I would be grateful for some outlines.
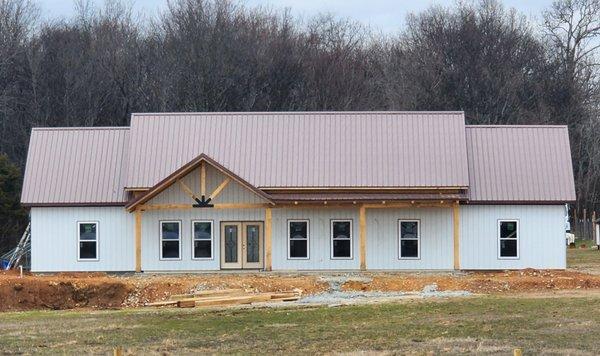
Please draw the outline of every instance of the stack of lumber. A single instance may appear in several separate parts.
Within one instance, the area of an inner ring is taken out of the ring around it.
[[[159,302],[147,303],[146,306],[176,306],[182,308],[203,307],[222,306],[246,304],[250,304],[258,302],[273,302],[294,301],[299,299],[302,294],[298,291],[272,292],[258,293],[247,292],[242,289],[224,289],[222,290],[214,290],[198,291],[190,294],[172,295],[168,300]]]

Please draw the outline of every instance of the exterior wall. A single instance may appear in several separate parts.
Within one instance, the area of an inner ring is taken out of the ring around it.
[[[220,223],[228,221],[264,221],[265,217],[264,209],[229,209],[225,210],[209,209],[191,209],[187,210],[169,210],[144,212],[142,219],[142,270],[146,272],[155,271],[183,271],[220,270]],[[209,260],[192,260],[192,229],[191,220],[213,220],[213,258]],[[181,260],[160,260],[160,220],[177,220],[181,222]]]
[[[31,209],[31,268],[33,272],[78,271],[134,271],[134,263],[133,216],[120,207],[36,207]],[[78,221],[98,221],[98,261],[78,261]]]
[[[341,209],[331,208],[299,209],[295,208],[287,209],[274,208],[272,212],[272,270],[342,270],[359,269],[358,230],[358,209]],[[352,219],[352,259],[331,259],[331,244],[330,229],[331,219]],[[309,259],[288,259],[288,222],[291,219],[309,220]]]
[[[566,269],[565,226],[565,205],[539,205],[535,206],[517,205],[462,205],[461,210],[460,228],[461,236],[460,245],[461,269],[518,269],[529,268],[552,269]],[[498,259],[498,219],[517,219],[519,223],[519,259]]]
[[[265,209],[190,209],[188,210],[159,210],[143,212],[142,221],[142,271],[177,271],[220,270],[220,223],[230,221],[265,221]],[[192,220],[213,220],[213,258],[209,260],[192,260]],[[181,222],[181,260],[160,260],[160,222],[165,220],[176,220]],[[216,198],[210,203],[264,203],[265,201],[253,192],[236,182],[232,180]],[[194,203],[190,196],[181,188],[179,184],[175,183],[148,202],[148,204],[190,204]],[[206,190],[208,195],[223,182],[226,176],[213,167],[206,164]],[[182,180],[196,195],[200,195],[200,167],[185,176]]]
[[[565,206],[483,205],[461,205],[460,210],[460,256],[462,269],[507,269],[542,268],[565,269],[566,257],[564,226]],[[32,234],[32,272],[77,271],[133,271],[134,265],[133,216],[120,207],[31,208]],[[274,208],[272,232],[272,266],[274,270],[359,270],[358,209],[321,208],[317,209]],[[182,210],[148,211],[143,214],[142,229],[142,270],[147,271],[191,271],[220,269],[220,223],[224,221],[265,221],[265,209],[191,209]],[[445,208],[426,209],[367,209],[367,268],[371,270],[403,270],[430,269],[449,270],[453,268],[453,229],[452,210]],[[398,219],[420,219],[421,257],[415,260],[402,260],[398,258]],[[308,219],[310,223],[309,260],[288,260],[287,223],[289,219]],[[331,259],[330,219],[349,219],[353,220],[352,259],[337,260]],[[159,248],[160,244],[159,225],[160,220],[181,220],[181,260],[160,260]],[[213,220],[213,260],[192,260],[191,220]],[[99,221],[98,261],[77,261],[77,221]],[[498,219],[519,219],[519,259],[498,259]]]
[[[421,269],[430,270],[439,269],[446,270],[453,269],[453,217],[451,208],[418,208],[414,209],[367,209],[366,213],[367,219],[367,257],[366,261],[367,269],[376,270],[399,270],[406,269],[410,270]],[[399,231],[398,222],[404,219],[420,221],[420,259],[399,259]]]

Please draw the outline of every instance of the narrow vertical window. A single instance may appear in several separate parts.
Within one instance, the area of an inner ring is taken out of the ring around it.
[[[161,244],[160,255],[161,259],[180,259],[181,250],[180,237],[181,239],[180,228],[180,221],[161,221],[161,231],[160,236]]]
[[[399,259],[416,259],[420,258],[420,241],[419,220],[399,220]]]
[[[193,259],[212,259],[212,250],[213,240],[212,235],[213,225],[212,221],[193,221],[192,224],[193,252]]]
[[[352,220],[332,220],[331,225],[331,259],[352,259]]]
[[[498,228],[499,244],[499,258],[515,259],[519,257],[519,229],[517,220],[500,220]]]
[[[292,220],[288,222],[288,258],[293,259],[309,259],[309,220]]]
[[[98,222],[78,222],[78,242],[79,246],[78,251],[78,260],[98,260]]]

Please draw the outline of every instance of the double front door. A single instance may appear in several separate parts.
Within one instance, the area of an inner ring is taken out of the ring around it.
[[[263,222],[221,222],[221,269],[259,269],[263,268]]]

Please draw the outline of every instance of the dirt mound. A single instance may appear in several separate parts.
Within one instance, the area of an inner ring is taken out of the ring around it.
[[[171,295],[188,293],[199,290],[241,288],[251,292],[278,292],[296,289],[302,290],[304,295],[315,294],[329,290],[332,285],[318,275],[282,274],[229,274],[131,275],[112,276],[104,273],[62,273],[50,275],[34,275],[26,274],[22,279],[17,272],[0,272],[0,311],[42,309],[103,308],[137,307],[149,302],[167,300]],[[488,294],[554,291],[559,290],[573,290],[600,289],[600,275],[594,275],[573,271],[555,271],[525,270],[523,271],[491,272],[471,272],[462,274],[442,273],[362,273],[358,279],[355,273],[341,275],[354,277],[346,280],[341,287],[342,291],[393,292],[420,292],[424,287],[435,283],[439,291],[465,291]]]
[[[524,271],[471,272],[464,275],[432,275],[382,274],[374,275],[370,283],[349,281],[342,286],[343,290],[378,291],[421,291],[426,285],[438,284],[438,289],[444,291],[463,290],[475,293],[486,293],[528,292],[546,290],[593,289],[600,288],[600,276],[571,271],[550,271],[529,269]]]

